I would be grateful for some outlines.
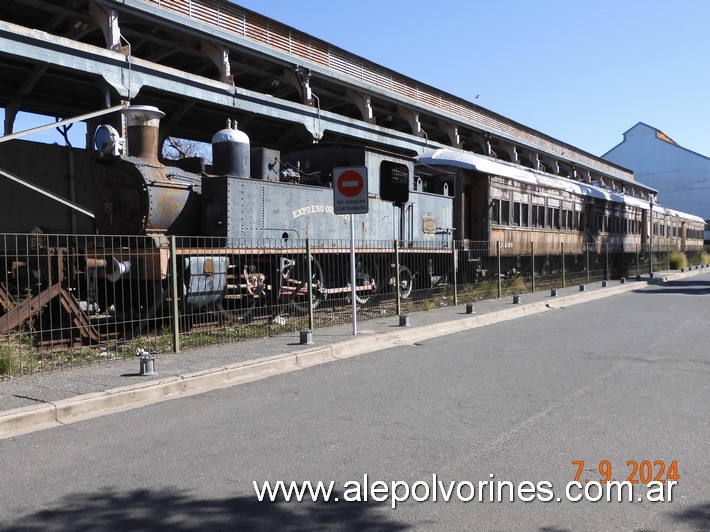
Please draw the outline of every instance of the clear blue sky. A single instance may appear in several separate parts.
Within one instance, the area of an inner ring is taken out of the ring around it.
[[[710,156],[710,0],[605,0],[583,1],[557,0],[355,0],[234,0],[235,3],[296,28],[405,75],[475,103],[595,155],[601,155],[622,141],[623,133],[640,121],[659,129],[686,148]]]
[[[622,141],[622,133],[640,121],[657,128],[688,149],[710,156],[710,115],[708,102],[710,83],[710,1],[602,0],[576,2],[568,0],[443,0],[436,2],[421,0],[235,0],[237,4],[284,23],[410,77],[470,101],[598,156]],[[53,142],[63,142],[57,133],[49,132]],[[16,125],[16,131],[28,127],[24,121]]]

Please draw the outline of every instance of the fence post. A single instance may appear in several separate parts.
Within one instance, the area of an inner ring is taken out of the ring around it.
[[[561,242],[562,263],[562,287],[566,289],[566,284],[565,265],[565,257],[564,242]]]
[[[605,280],[609,280],[610,276],[609,275],[609,258],[608,241],[609,240],[605,241],[605,258],[606,262],[605,275]]]
[[[586,264],[587,280],[587,284],[590,284],[591,281],[590,276],[590,272],[589,251],[589,244],[588,241],[585,245]]]
[[[535,258],[534,241],[531,241],[531,261],[532,265],[531,274],[531,293],[535,293]]]
[[[496,241],[497,257],[497,264],[498,286],[498,299],[502,298],[502,290],[501,267],[501,260],[500,241]]]
[[[636,259],[637,267],[637,277],[640,276],[640,267],[639,248],[639,244],[635,244]]]
[[[307,272],[307,285],[308,295],[309,317],[309,328],[312,332],[314,329],[314,311],[313,304],[312,281],[312,262],[311,253],[310,240],[307,236],[306,241],[306,250]]]
[[[176,243],[176,237],[173,235],[170,236],[170,248],[171,282],[172,316],[172,348],[174,353],[180,353],[180,341],[179,314],[178,293],[177,270]]]
[[[399,241],[395,239],[394,243],[395,255],[395,265],[396,295],[396,312],[398,316],[401,315],[401,286],[400,271],[399,248]]]
[[[452,251],[453,273],[454,300],[454,305],[458,305],[457,277],[457,263],[456,244],[455,240],[452,240]]]

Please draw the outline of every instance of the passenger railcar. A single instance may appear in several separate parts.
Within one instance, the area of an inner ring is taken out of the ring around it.
[[[558,255],[565,250],[591,249],[594,253],[606,253],[622,261],[623,256],[645,249],[653,242],[654,249],[702,251],[704,220],[699,217],[666,209],[656,203],[654,194],[641,197],[610,191],[597,185],[552,175],[475,154],[439,148],[424,154],[418,159],[431,176],[446,173],[455,181],[454,220],[454,239],[464,241],[483,241],[488,243],[487,256],[512,256],[533,252],[539,255]]]

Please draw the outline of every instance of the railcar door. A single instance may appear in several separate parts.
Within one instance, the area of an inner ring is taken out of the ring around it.
[[[489,183],[488,176],[479,172],[458,169],[455,177],[454,190],[453,218],[454,224],[454,240],[485,241],[489,240]]]

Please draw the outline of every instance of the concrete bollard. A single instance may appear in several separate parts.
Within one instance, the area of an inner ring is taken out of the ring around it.
[[[399,317],[399,326],[402,327],[409,327],[410,325],[410,318],[409,314],[400,314]]]
[[[155,367],[155,356],[145,350],[138,350],[137,354],[139,355],[140,367],[139,375],[143,376],[148,376],[156,374]]]
[[[303,345],[309,345],[313,344],[312,330],[308,329],[304,329],[300,331],[300,344]]]
[[[475,312],[475,308],[473,303],[467,303],[466,306],[466,314],[474,314]]]

